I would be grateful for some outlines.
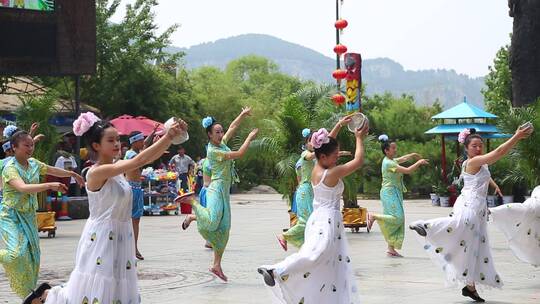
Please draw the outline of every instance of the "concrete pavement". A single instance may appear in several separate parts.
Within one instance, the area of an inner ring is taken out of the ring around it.
[[[208,273],[212,258],[212,251],[203,248],[204,242],[193,225],[186,232],[179,229],[183,216],[162,216],[146,217],[142,219],[140,250],[147,259],[138,264],[140,290],[143,303],[191,303],[195,304],[218,303],[269,303],[268,292],[256,270],[258,265],[276,262],[290,254],[283,252],[273,236],[289,225],[285,204],[279,195],[251,194],[232,196],[232,229],[229,245],[224,257],[223,268],[229,279],[229,283],[223,283]],[[360,233],[347,233],[353,264],[364,303],[471,303],[460,294],[460,288],[445,288],[442,273],[429,259],[411,232],[407,230],[402,259],[388,258],[385,254],[386,245],[376,223],[372,232],[367,234],[364,227]],[[479,293],[490,303],[502,304],[507,303],[540,303],[540,269],[527,265],[514,258],[500,232],[490,225],[489,230],[496,266],[505,284],[503,290],[486,290]],[[46,280],[56,284],[66,281],[73,266],[76,248],[85,220],[58,223],[57,237],[53,239],[41,238],[42,264],[40,281]],[[406,201],[406,222],[447,215],[451,210],[447,208],[431,207],[429,201]],[[11,292],[2,268],[0,274],[0,303],[20,303],[19,299]],[[362,201],[361,205],[375,212],[382,211],[379,201]]]

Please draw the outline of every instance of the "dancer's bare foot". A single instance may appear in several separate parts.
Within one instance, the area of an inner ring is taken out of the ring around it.
[[[228,280],[227,276],[224,274],[220,266],[215,266],[211,268],[210,267],[209,271],[225,282],[229,281]]]
[[[403,257],[402,255],[393,248],[388,248],[387,253],[388,256],[391,257],[395,258],[399,258]]]

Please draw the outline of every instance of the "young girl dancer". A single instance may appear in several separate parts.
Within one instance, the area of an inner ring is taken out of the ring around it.
[[[364,156],[363,139],[368,132],[368,127],[366,123],[363,128],[355,132],[356,142],[356,148],[354,159],[342,165],[337,165],[339,154],[339,143],[333,138],[328,136],[326,129],[321,129],[313,134],[311,142],[315,150],[317,162],[312,174],[312,180],[314,196],[313,205],[314,209],[306,224],[305,241],[298,253],[289,256],[285,260],[274,265],[260,267],[258,271],[263,277],[265,283],[269,286],[277,285],[277,288],[271,288],[276,300],[283,303],[359,303],[358,290],[352,273],[351,260],[348,254],[348,246],[340,210],[340,203],[344,187],[342,179],[351,174],[361,167]]]
[[[421,158],[419,154],[413,153],[397,158],[397,143],[384,134],[379,137],[382,151],[385,156],[382,163],[382,186],[380,192],[380,197],[383,207],[383,214],[374,214],[368,213],[368,230],[371,230],[374,221],[378,221],[382,233],[388,245],[387,254],[390,257],[403,257],[396,249],[401,249],[405,233],[405,227],[403,201],[403,194],[406,190],[403,181],[403,174],[411,174],[417,170],[420,166],[428,164],[427,160]],[[409,167],[404,167],[399,164],[402,164],[412,158],[420,159],[417,162]]]
[[[131,188],[124,175],[128,171],[136,169],[157,159],[166,151],[174,137],[186,132],[187,126],[184,122],[176,122],[159,141],[142,151],[132,159],[113,162],[120,152],[120,138],[117,130],[108,122],[99,120],[93,113],[88,112],[80,115],[74,123],[74,131],[75,135],[84,137],[89,149],[97,155],[97,162],[87,173],[87,190],[90,209],[90,216],[85,225],[77,250],[75,266],[67,284],[53,288],[40,294],[36,292],[29,296],[30,300],[40,300],[45,303],[57,304],[86,303],[90,304],[107,303],[140,303],[138,291],[134,236],[131,218],[132,193]]]
[[[254,129],[248,136],[238,151],[232,151],[226,144],[233,136],[243,119],[251,114],[251,110],[249,107],[243,109],[241,113],[231,124],[226,134],[221,124],[211,117],[207,117],[202,121],[210,141],[207,152],[207,156],[212,171],[211,180],[206,192],[206,207],[204,207],[192,197],[184,199],[190,202],[194,209],[195,214],[188,216],[182,225],[186,229],[192,221],[197,221],[198,230],[205,240],[209,242],[214,252],[214,262],[209,271],[225,282],[228,280],[222,269],[221,262],[223,254],[229,238],[231,218],[230,207],[230,188],[233,182],[237,182],[237,176],[234,169],[234,160],[240,158],[246,153],[250,143],[255,137],[259,130]]]
[[[68,188],[60,182],[40,183],[40,178],[47,174],[58,177],[74,177],[80,185],[84,184],[81,176],[73,172],[49,166],[31,157],[34,150],[34,141],[27,131],[16,131],[11,137],[9,141],[15,155],[7,160],[2,172],[3,194],[3,199],[0,205],[0,234],[5,244],[5,249],[0,250],[0,262],[4,267],[7,277],[14,292],[22,298],[32,291],[36,286],[40,265],[40,257],[39,238],[36,217],[36,212],[38,208],[37,193],[49,190],[55,191],[66,192]]]
[[[523,203],[509,204],[490,209],[491,215],[493,222],[503,233],[507,239],[511,250],[517,258],[536,267],[540,266],[540,185],[533,190],[531,197]]]
[[[487,154],[483,154],[483,139],[473,130],[464,130],[459,135],[459,141],[464,144],[468,158],[463,165],[462,176],[464,180],[464,186],[454,206],[452,214],[448,217],[414,222],[409,227],[423,237],[424,248],[433,260],[443,268],[448,285],[464,284],[462,291],[463,296],[469,297],[478,302],[485,302],[476,292],[475,284],[501,288],[503,284],[495,268],[492,257],[487,232],[487,211],[486,198],[491,178],[488,166],[503,158],[520,140],[530,136],[531,128],[517,129],[513,137],[493,151]]]
[[[283,250],[287,251],[289,243],[298,248],[300,248],[304,242],[304,233],[306,223],[313,210],[313,189],[311,182],[312,173],[315,163],[315,155],[313,147],[311,143],[312,133],[310,129],[304,129],[301,134],[305,139],[305,150],[303,151],[299,160],[300,164],[300,177],[299,184],[295,193],[296,211],[297,220],[296,224],[281,235],[277,237],[279,243]],[[341,118],[329,134],[329,137],[336,138],[342,127],[350,121],[350,115]]]

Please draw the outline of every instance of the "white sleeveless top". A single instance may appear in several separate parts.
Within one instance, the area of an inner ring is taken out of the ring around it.
[[[337,185],[333,187],[330,187],[324,184],[324,181],[327,175],[328,169],[326,169],[323,173],[322,177],[320,181],[316,186],[312,184],[314,193],[313,207],[314,209],[321,208],[327,208],[331,209],[340,210],[340,203],[341,199],[344,189],[344,185],[341,179],[339,181]]]

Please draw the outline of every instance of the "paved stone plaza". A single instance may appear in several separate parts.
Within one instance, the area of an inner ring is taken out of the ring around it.
[[[224,257],[224,271],[229,277],[229,283],[222,283],[207,272],[213,253],[203,247],[204,243],[193,224],[186,232],[180,229],[181,216],[143,217],[140,250],[147,259],[138,264],[140,290],[143,303],[191,303],[195,304],[212,303],[269,303],[268,292],[256,271],[257,265],[275,262],[286,256],[277,243],[274,234],[288,226],[288,217],[285,204],[279,195],[233,195],[232,200],[232,230],[229,245]],[[364,303],[471,303],[460,295],[460,288],[444,288],[442,272],[433,265],[411,232],[407,230],[402,259],[388,258],[385,254],[385,243],[376,223],[370,235],[363,229],[357,234],[347,233],[351,249],[351,257]],[[540,269],[524,264],[513,257],[500,233],[490,225],[489,229],[496,266],[505,283],[504,290],[486,290],[479,293],[491,303],[540,303]],[[59,222],[56,239],[47,239],[44,234],[41,240],[42,256],[41,281],[45,280],[56,284],[66,281],[73,266],[76,248],[85,220]],[[420,218],[429,218],[446,215],[451,211],[447,208],[431,207],[429,201],[407,201],[406,206],[407,223]],[[21,303],[19,299],[11,292],[2,268],[0,274],[0,303]],[[380,203],[376,201],[361,201],[362,206],[376,212],[381,211]]]

